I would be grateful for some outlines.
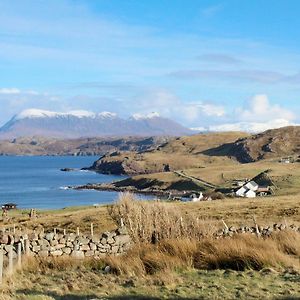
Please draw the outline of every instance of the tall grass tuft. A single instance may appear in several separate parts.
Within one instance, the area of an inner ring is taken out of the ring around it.
[[[154,245],[148,243],[135,245],[127,254],[121,257],[111,257],[105,258],[105,262],[111,266],[113,273],[120,275],[133,275],[138,276],[151,275],[163,273],[170,273],[170,271],[193,268],[206,270],[219,269],[229,269],[241,271],[248,269],[259,270],[267,267],[271,267],[276,269],[291,268],[299,270],[299,256],[290,255],[285,252],[276,241],[269,239],[262,239],[252,235],[239,235],[233,238],[218,239],[206,238],[200,241],[193,239],[182,239],[164,240]]]
[[[194,255],[194,267],[202,269],[226,269],[241,270],[250,269],[259,270],[265,267],[292,267],[298,265],[296,260],[284,253],[278,246],[278,244],[271,239],[262,239],[252,235],[239,235],[232,238],[218,239],[220,240],[210,239],[199,241],[198,250]]]
[[[135,199],[133,195],[129,193],[123,193],[120,197],[118,202],[109,208],[109,213],[115,222],[120,225],[123,222],[135,242],[146,242],[155,243],[164,239],[185,238],[193,238],[198,239],[211,235],[216,229],[211,223],[199,219],[192,215],[186,216],[182,215],[180,207],[171,206],[166,203],[156,201],[154,202],[139,201]]]

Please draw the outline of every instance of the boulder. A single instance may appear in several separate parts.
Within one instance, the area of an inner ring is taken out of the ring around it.
[[[80,236],[81,237],[77,237],[76,241],[81,245],[85,245],[89,244],[90,240],[88,238]]]
[[[30,233],[28,237],[29,240],[34,241],[38,240],[39,238],[38,234],[34,232],[32,233]]]
[[[89,246],[90,245],[81,245],[79,249],[79,250],[83,251],[87,251],[91,250]]]
[[[51,240],[50,243],[51,246],[56,246],[58,244],[58,240]]]
[[[33,252],[39,252],[41,250],[41,246],[33,246],[32,249]]]
[[[115,242],[114,238],[110,237],[111,238],[107,238],[107,243],[110,244],[114,244]]]
[[[118,228],[116,231],[117,235],[127,235],[128,233],[127,228],[125,226]]]
[[[84,252],[83,251],[76,250],[72,251],[71,256],[72,257],[73,257],[77,259],[82,259],[86,256],[84,256]]]
[[[50,255],[55,256],[60,256],[64,253],[63,252],[62,250],[57,250],[50,252]]]
[[[91,250],[95,251],[97,248],[96,244],[92,243],[90,243],[89,246]]]
[[[46,240],[50,241],[54,239],[54,233],[52,232],[48,233],[47,233],[45,237]]]
[[[9,242],[9,236],[5,234],[2,234],[0,237],[0,243],[3,244],[8,244]]]
[[[40,257],[45,257],[49,256],[49,251],[45,250],[42,250],[40,251],[36,254]]]
[[[72,242],[68,241],[67,243],[66,241],[66,246],[68,247],[72,247],[73,249],[74,244]]]
[[[131,240],[129,235],[118,235],[120,236],[116,236],[115,239],[115,243],[119,245],[121,245],[125,244],[130,243]]]
[[[50,244],[48,240],[44,239],[41,239],[37,241],[37,245],[41,246],[45,246],[49,247]]]
[[[102,245],[106,245],[107,243],[107,239],[106,238],[102,238],[100,241],[100,242]]]
[[[61,249],[65,247],[65,244],[58,244],[54,247],[57,249]]]
[[[72,250],[72,249],[68,247],[65,247],[60,250],[64,251],[62,252],[68,255],[71,254]]]

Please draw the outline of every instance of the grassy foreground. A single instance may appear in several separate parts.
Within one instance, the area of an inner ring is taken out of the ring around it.
[[[190,203],[172,202],[166,203],[167,206],[177,209],[183,217],[195,216],[202,220],[206,220],[219,226],[223,226],[221,220],[223,219],[229,226],[234,225],[253,225],[253,216],[256,217],[258,224],[265,225],[276,223],[286,223],[300,225],[300,194],[295,195],[248,199],[228,199],[206,202]],[[0,226],[10,227],[14,224],[29,229],[39,228],[41,225],[47,230],[52,230],[53,228],[64,229],[74,232],[78,226],[82,232],[89,232],[91,221],[94,225],[95,233],[101,233],[107,230],[111,230],[116,228],[116,224],[109,214],[108,209],[110,206],[105,205],[98,207],[72,207],[58,210],[38,211],[38,218],[31,220],[28,215],[29,211],[25,210],[9,211],[9,220],[4,222],[0,217]]]
[[[110,275],[87,269],[82,266],[75,270],[66,270],[62,271],[54,270],[49,270],[42,274],[37,274],[25,272],[17,275],[14,279],[13,288],[1,295],[0,300],[61,300],[106,299],[134,299],[138,300],[143,299],[151,299],[155,300],[162,299],[277,299],[294,300],[299,299],[300,292],[299,285],[300,280],[299,275],[292,274],[287,272],[281,274],[271,269],[265,269],[259,272],[249,270],[245,272],[223,270],[207,271],[189,270],[173,272],[172,274],[162,274],[144,278],[139,278],[132,276],[118,276]]]
[[[113,206],[94,208],[76,208],[40,213],[36,220],[28,220],[24,214],[11,215],[11,222],[21,221],[24,226],[34,228],[42,224],[50,228],[67,228],[71,231],[78,226],[87,233],[91,222],[96,223],[96,232],[101,232],[116,227],[122,217],[136,243],[126,255],[119,257],[109,257],[99,260],[74,261],[66,257],[43,260],[29,260],[22,269],[6,280],[0,295],[0,299],[56,300],[75,299],[212,299],[300,299],[300,234],[292,232],[279,232],[266,239],[259,238],[254,235],[243,234],[232,238],[213,239],[210,231],[222,226],[221,218],[230,225],[249,224],[254,225],[252,220],[254,213],[259,224],[267,224],[285,222],[289,224],[300,224],[299,213],[300,205],[298,196],[248,200],[222,200],[210,202],[190,203],[135,202],[130,195],[123,195],[122,201]],[[158,233],[155,245],[150,242],[154,231]]]

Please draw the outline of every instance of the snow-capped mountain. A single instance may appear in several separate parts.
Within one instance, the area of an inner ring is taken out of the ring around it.
[[[95,113],[81,110],[63,113],[36,109],[27,109],[16,115],[0,129],[0,139],[8,139],[27,136],[39,136],[63,138],[95,137],[120,136],[178,136],[191,134],[191,130],[186,128],[171,120],[161,117],[157,113],[153,113],[146,115],[136,114],[128,119],[120,118],[117,114],[110,112]]]

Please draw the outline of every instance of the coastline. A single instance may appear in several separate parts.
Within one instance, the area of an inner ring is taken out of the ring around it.
[[[133,186],[119,187],[118,187],[112,184],[114,183],[108,183],[110,184],[105,183],[101,184],[89,184],[78,186],[69,186],[68,188],[76,190],[90,190],[101,191],[122,192],[128,192],[136,194],[140,194],[158,196],[169,197],[171,193],[172,197],[179,197],[186,196],[186,193],[182,191],[182,192],[175,190],[170,190],[146,189],[139,189]]]

